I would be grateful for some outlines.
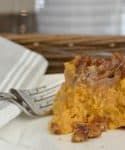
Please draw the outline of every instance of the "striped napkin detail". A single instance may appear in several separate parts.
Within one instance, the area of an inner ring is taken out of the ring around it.
[[[30,76],[32,72],[35,68],[36,66],[39,72],[40,68],[41,70],[41,76],[43,72],[44,74],[45,69],[43,70],[42,71],[42,67],[41,64],[45,66],[46,69],[47,65],[47,63],[46,63],[44,58],[41,56],[33,52],[27,51],[26,50],[18,62],[16,63],[15,64],[8,74],[6,75],[4,80],[3,81],[0,85],[0,91],[7,91],[11,88],[13,87],[16,88],[21,88],[22,83]]]
[[[1,76],[0,74],[0,92],[8,92],[10,88],[18,88],[16,89],[22,88],[20,89],[32,88],[38,86],[39,86],[39,81],[41,81],[41,78],[44,74],[47,68],[48,64],[47,60],[42,56],[25,48],[24,47],[9,41],[5,39],[0,37],[0,69],[3,75]],[[0,127],[1,127],[17,116],[21,113],[21,110],[15,105],[9,102],[1,101],[0,102]],[[4,48],[4,52],[3,50]]]

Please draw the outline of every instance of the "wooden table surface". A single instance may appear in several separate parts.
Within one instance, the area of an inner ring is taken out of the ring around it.
[[[90,54],[94,54],[101,51],[105,52],[109,51],[112,52],[116,51],[120,51],[124,52],[125,50],[125,36],[110,36],[112,35],[106,36],[94,36],[74,35],[53,35],[33,34],[24,34],[20,35],[14,34],[5,34],[1,36],[3,36],[30,49],[41,54],[45,56],[49,62],[49,65],[47,73],[62,73],[64,69],[64,62],[71,60],[75,55],[82,55],[90,53]]]

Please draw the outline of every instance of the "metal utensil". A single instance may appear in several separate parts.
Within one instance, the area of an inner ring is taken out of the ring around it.
[[[48,115],[46,114],[50,113],[52,106],[55,95],[60,86],[62,82],[61,83],[53,84],[55,85],[43,86],[38,88],[25,90],[15,89],[10,89],[10,93],[6,93],[0,92],[0,100],[6,100],[11,102],[17,105],[23,112],[29,116],[35,116]]]

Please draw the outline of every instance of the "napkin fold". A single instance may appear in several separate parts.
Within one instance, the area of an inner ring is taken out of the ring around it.
[[[15,88],[19,89],[19,88],[23,89],[32,88],[39,86],[39,82],[41,78],[44,74],[47,68],[48,64],[47,60],[43,57],[43,56],[31,51],[24,47],[8,40],[4,38],[0,37],[0,92],[8,92],[10,88]],[[11,120],[17,116],[21,113],[21,110],[15,105],[9,102],[4,101],[0,101],[0,127],[4,126],[6,124]]]

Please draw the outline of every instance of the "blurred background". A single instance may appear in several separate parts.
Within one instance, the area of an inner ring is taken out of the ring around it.
[[[100,50],[103,51],[103,55],[110,51],[110,52],[119,51],[125,52],[125,36],[120,36],[125,34],[125,0],[0,0],[0,35],[5,37],[28,48],[45,56],[45,58],[49,61],[49,65],[47,73],[63,72],[64,68],[64,62],[71,60],[74,56],[79,55],[89,54],[94,55],[99,55]]]
[[[91,35],[92,34],[99,35],[104,34],[108,35],[108,34],[112,35],[116,34],[125,35],[125,1],[123,0],[0,0],[0,33],[18,33],[22,34],[27,33],[36,33],[59,34],[87,34]]]

